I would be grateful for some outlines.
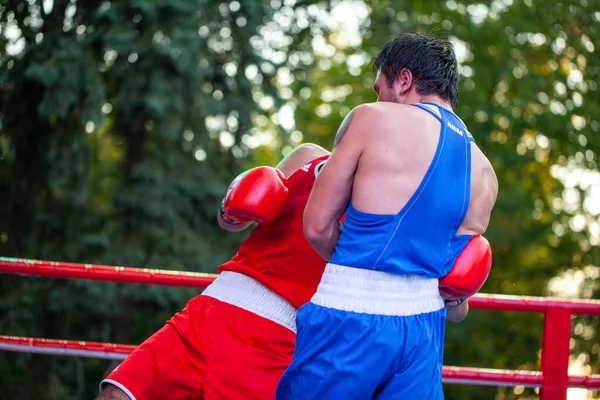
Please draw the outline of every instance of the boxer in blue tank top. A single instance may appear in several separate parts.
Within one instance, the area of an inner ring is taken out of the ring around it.
[[[346,117],[336,136],[333,153],[317,179],[304,215],[304,233],[314,248],[329,262],[317,291],[310,303],[300,308],[297,317],[297,340],[294,359],[278,385],[277,399],[379,399],[443,399],[442,371],[445,319],[460,320],[466,315],[468,303],[455,302],[447,309],[438,288],[438,280],[450,272],[455,261],[473,235],[480,235],[486,230],[497,193],[497,181],[491,164],[477,147],[466,126],[452,111],[457,101],[457,63],[450,44],[430,35],[404,34],[393,39],[382,50],[374,63],[379,73],[375,85],[379,102],[358,106]],[[338,221],[345,211],[345,219],[341,230]]]

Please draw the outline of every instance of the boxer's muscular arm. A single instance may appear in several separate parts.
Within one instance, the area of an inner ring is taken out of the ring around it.
[[[323,148],[315,144],[307,143],[298,146],[284,158],[279,163],[276,168],[283,172],[286,178],[290,177],[298,169],[308,162],[324,155],[329,154],[329,152]],[[245,230],[252,224],[251,222],[238,224],[234,224],[224,221],[219,212],[218,217],[218,222],[220,227],[225,230],[232,232],[239,232]]]
[[[358,106],[349,113],[342,123],[336,135],[333,152],[316,180],[304,213],[304,232],[306,238],[316,251],[326,260],[330,260],[340,235],[340,229],[339,220],[346,209],[351,198],[354,177],[362,151],[364,142],[363,137],[368,124],[368,110],[365,110],[365,106]]]
[[[485,177],[475,182],[479,185],[476,192],[472,197],[471,203],[479,205],[478,209],[474,211],[474,216],[469,219],[469,213],[467,216],[465,225],[470,229],[469,233],[474,234],[484,234],[489,223],[491,212],[496,202],[498,191],[498,180],[491,164],[483,154],[479,152],[476,154],[485,165],[481,172]],[[462,322],[469,312],[468,297],[464,302],[457,306],[447,306],[447,312],[446,319],[454,322]]]

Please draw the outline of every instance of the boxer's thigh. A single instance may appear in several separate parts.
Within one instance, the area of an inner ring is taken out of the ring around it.
[[[283,373],[292,360],[296,335],[290,330],[276,323],[245,310],[225,303],[213,310],[221,316],[213,334],[219,338],[220,342],[212,353],[213,357],[208,363],[206,377],[205,394],[207,400],[225,399],[230,400],[255,400],[274,399],[276,386]]]
[[[416,399],[443,400],[442,375],[445,318],[445,309],[434,312],[407,317],[402,317],[405,323],[403,336],[405,337],[404,349],[396,371],[379,389],[374,399],[378,400],[405,399]]]
[[[204,309],[207,305],[198,297],[191,300],[181,313],[177,313],[166,325],[150,337],[139,346],[103,381],[101,385],[111,384],[119,388],[129,396],[137,400],[186,399],[202,399],[205,363],[205,356],[199,356],[202,352],[198,338],[196,326],[201,322]]]
[[[277,390],[277,399],[327,400],[332,399],[371,399],[379,384],[392,369],[399,343],[392,317],[354,313],[327,308],[308,303],[299,310],[297,320],[298,330],[297,343],[293,361],[281,380]]]

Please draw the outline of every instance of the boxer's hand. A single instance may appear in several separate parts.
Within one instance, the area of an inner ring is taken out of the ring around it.
[[[269,224],[277,217],[288,196],[287,180],[282,172],[278,169],[266,166],[260,166],[247,171],[238,176],[231,184],[223,200],[220,213],[223,221],[232,224],[238,224],[253,221],[259,224]]]
[[[446,301],[450,301],[467,298],[478,292],[485,282],[490,272],[492,260],[492,254],[489,242],[482,236],[478,235],[473,237],[469,242],[461,254],[457,258],[450,273],[439,280],[439,287],[441,295]]]

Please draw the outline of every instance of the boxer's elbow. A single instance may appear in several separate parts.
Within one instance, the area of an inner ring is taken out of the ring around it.
[[[321,218],[313,213],[307,208],[304,215],[303,222],[303,229],[305,237],[310,244],[314,247],[328,240],[331,235],[330,232],[331,228],[327,224],[323,223],[324,219]]]
[[[317,222],[307,222],[307,219],[305,219],[303,228],[305,237],[308,242],[314,247],[315,245],[323,242],[327,237],[326,229],[322,225]]]
[[[317,253],[326,261],[330,261],[337,241],[337,238],[329,228],[325,229],[319,226],[310,225],[312,226],[304,226],[304,234],[307,241]]]

